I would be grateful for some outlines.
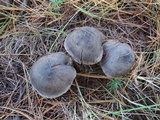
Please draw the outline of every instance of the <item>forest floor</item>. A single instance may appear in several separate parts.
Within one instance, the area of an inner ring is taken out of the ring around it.
[[[24,5],[18,0],[8,6],[0,5],[0,120],[8,120],[11,118],[15,120],[89,120],[160,120],[160,0],[140,0],[136,2],[135,0],[54,0],[50,1],[46,0],[33,0]],[[42,97],[35,91],[30,83],[29,76],[29,71],[33,63],[40,57],[47,54],[55,52],[62,51],[66,53],[63,45],[66,35],[76,28],[83,26],[91,26],[96,28],[102,32],[106,37],[106,39],[117,39],[130,45],[135,52],[136,62],[131,71],[125,76],[117,78],[111,79],[106,78],[99,65],[99,63],[91,66],[83,66],[73,62],[73,66],[77,69],[77,76],[68,92],[58,98],[52,99],[47,99]]]

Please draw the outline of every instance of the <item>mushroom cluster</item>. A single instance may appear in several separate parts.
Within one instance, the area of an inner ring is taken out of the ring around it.
[[[108,40],[107,42],[103,44],[104,40],[104,35],[98,30],[95,28],[86,26],[77,29],[71,32],[66,38],[64,42],[64,46],[66,50],[71,57],[74,61],[80,64],[88,65],[92,65],[97,63],[100,62],[100,65],[105,75],[109,77],[115,77],[122,76],[128,73],[134,64],[135,60],[135,56],[133,51],[129,45],[125,43],[122,43],[117,40]],[[76,70],[72,67],[70,63],[71,59],[67,55],[62,52],[56,52],[58,53],[53,53],[42,57],[35,62],[31,68],[30,73],[30,77],[31,83],[32,85],[41,96],[48,98],[55,98],[60,96],[68,91],[73,81],[76,76]]]

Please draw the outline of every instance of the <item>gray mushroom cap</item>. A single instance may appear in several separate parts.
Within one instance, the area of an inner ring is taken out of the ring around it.
[[[30,77],[31,83],[32,85],[41,96],[48,98],[54,98],[58,97],[67,92],[71,85],[73,81],[76,76],[76,71],[69,63],[70,61],[68,56],[61,52],[56,52],[58,53],[53,53],[49,55],[44,56],[39,59],[35,62],[31,68],[30,73]]]
[[[65,40],[64,45],[65,48],[68,53],[70,54],[74,61],[75,61],[80,64],[91,65],[96,63],[100,61],[102,57],[103,51],[102,43],[104,40],[104,35],[98,30],[92,27],[84,26],[86,27],[81,27],[75,30],[68,35]]]
[[[134,52],[129,45],[125,43],[121,43],[117,40],[110,40],[103,45],[104,54],[105,54],[102,59],[101,62],[101,67],[106,76],[111,77],[115,77],[122,76],[128,73],[131,69],[135,62],[135,57]]]

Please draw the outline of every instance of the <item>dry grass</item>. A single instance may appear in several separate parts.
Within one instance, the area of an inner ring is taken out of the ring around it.
[[[65,2],[56,2],[61,0],[51,0],[57,3],[53,5],[51,1],[41,0],[32,0],[22,7],[16,7],[20,2],[10,6],[11,7],[0,6],[0,119],[6,119],[7,117],[18,116],[22,119],[37,120],[104,120],[117,120],[121,119],[128,120],[132,119],[141,120],[160,120],[160,0],[141,0],[141,2],[132,2],[132,0],[114,0],[110,1],[104,0],[86,0],[86,2],[79,0],[76,1],[72,0],[62,0]],[[112,79],[105,77],[98,64],[93,66],[81,66],[75,63],[74,64],[78,74],[70,90],[62,96],[56,99],[46,99],[39,96],[31,86],[28,73],[32,64],[40,57],[51,52],[64,51],[63,43],[66,36],[70,31],[77,27],[86,26],[86,25],[95,27],[100,30],[106,35],[106,39],[114,38],[127,43],[135,50],[136,59],[136,63],[132,71],[124,77]]]

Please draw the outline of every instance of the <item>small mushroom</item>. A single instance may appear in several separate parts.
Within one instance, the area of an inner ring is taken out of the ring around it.
[[[71,66],[70,65],[70,60],[68,56],[61,52],[56,52],[58,53],[53,53],[49,55],[44,56],[39,59],[35,62],[31,68],[30,73],[30,77],[31,83],[32,85],[41,96],[48,98],[54,98],[58,97],[67,92],[71,85],[73,81],[76,76],[76,70]]]
[[[122,76],[128,73],[134,64],[135,62],[135,57],[134,52],[128,44],[119,42],[118,40],[112,40],[112,39],[110,40],[103,45],[104,54],[105,54],[102,59],[101,62],[101,67],[106,76],[111,77],[117,77]]]
[[[98,30],[92,27],[84,26],[86,27],[81,27],[75,30],[68,35],[65,40],[64,45],[65,48],[68,53],[70,54],[74,61],[75,61],[80,64],[89,65],[95,64],[101,60],[103,52],[102,42],[104,41],[104,35]]]

